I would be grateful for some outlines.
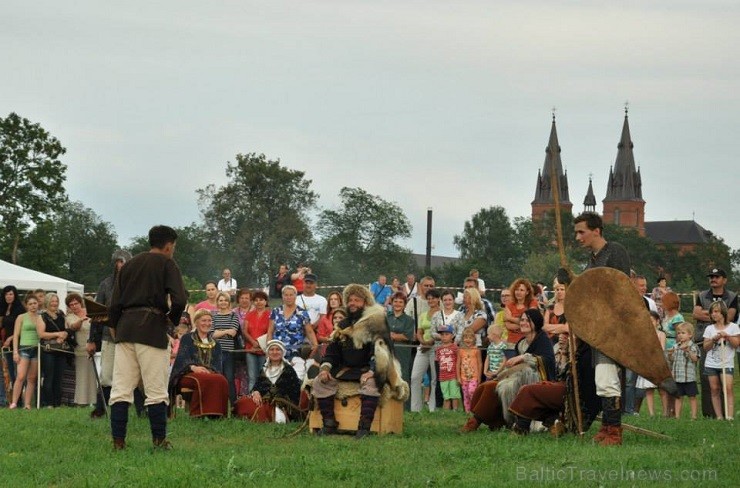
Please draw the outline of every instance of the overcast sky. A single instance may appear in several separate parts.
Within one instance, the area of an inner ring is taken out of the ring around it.
[[[81,201],[114,225],[122,245],[159,223],[181,226],[200,219],[195,189],[225,182],[224,165],[238,153],[257,152],[307,174],[324,207],[336,206],[341,186],[358,186],[400,205],[413,224],[413,238],[405,244],[424,253],[426,208],[434,208],[434,254],[457,255],[451,239],[480,207],[504,205],[510,217],[530,216],[537,172],[543,165],[553,106],[575,213],[580,212],[591,172],[600,211],[610,166],[615,160],[626,100],[630,105],[630,123],[636,161],[641,168],[647,220],[695,220],[737,249],[740,243],[736,209],[740,150],[740,28],[740,2],[734,1],[439,1],[198,1],[115,2],[3,1],[0,5],[0,117],[14,112],[44,126],[66,146],[67,189],[71,198]]]

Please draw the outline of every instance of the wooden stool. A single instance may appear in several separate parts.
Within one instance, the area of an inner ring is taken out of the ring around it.
[[[403,433],[403,403],[393,399],[387,399],[383,404],[377,407],[371,427],[371,431],[381,435],[389,433]],[[360,416],[361,402],[359,394],[341,400],[335,398],[335,417],[338,424],[338,430],[348,432],[356,432]],[[309,429],[316,430],[323,428],[323,420],[317,406],[309,413]]]

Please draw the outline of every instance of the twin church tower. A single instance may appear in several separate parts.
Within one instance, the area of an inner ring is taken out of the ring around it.
[[[642,185],[640,171],[635,164],[627,110],[626,108],[621,137],[614,166],[609,171],[606,195],[603,200],[602,216],[605,223],[634,228],[644,237],[645,227],[644,215],[645,201],[642,196]],[[531,204],[533,221],[541,219],[546,212],[554,210],[555,206],[553,197],[552,178],[553,161],[559,188],[559,200],[562,211],[572,212],[573,205],[569,197],[569,188],[567,174],[563,169],[561,158],[561,149],[558,140],[554,113],[543,169],[538,173],[534,199]],[[585,211],[597,211],[591,178],[589,178],[588,190],[583,203]]]

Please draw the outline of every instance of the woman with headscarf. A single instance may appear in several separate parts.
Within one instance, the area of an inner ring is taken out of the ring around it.
[[[318,342],[307,311],[296,304],[297,290],[293,285],[285,285],[282,290],[282,304],[271,311],[267,336],[267,340],[278,339],[285,345],[286,351],[285,357],[293,366],[300,379],[304,377],[306,369],[305,361],[301,355],[301,349],[306,340],[312,349],[308,355],[312,357],[318,348]]]
[[[234,408],[234,415],[256,422],[268,422],[285,423],[291,420],[300,420],[305,414],[305,408],[301,409],[301,383],[293,367],[285,359],[286,347],[281,341],[273,339],[267,343],[267,360],[249,396],[241,397]]]
[[[515,345],[516,355],[505,362],[505,369],[497,376],[497,380],[483,383],[475,391],[471,400],[471,410],[473,414],[462,429],[463,432],[475,431],[482,423],[494,429],[512,425],[515,419],[509,411],[509,406],[522,386],[546,380],[554,381],[556,373],[555,359],[552,342],[543,330],[544,320],[538,309],[526,309],[520,317],[519,327],[523,336]]]
[[[220,369],[222,363],[221,358],[222,352],[211,331],[212,321],[211,312],[206,309],[196,311],[194,318],[195,330],[181,337],[178,353],[173,366],[170,381],[170,392],[173,397],[185,390],[192,391],[190,398],[190,416],[197,417],[225,417],[228,412],[229,386]]]

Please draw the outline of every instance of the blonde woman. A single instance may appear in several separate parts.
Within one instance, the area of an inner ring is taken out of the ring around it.
[[[13,337],[13,359],[17,368],[16,379],[13,387],[12,402],[8,408],[13,409],[17,408],[17,403],[20,397],[25,381],[26,385],[24,397],[24,408],[30,410],[33,397],[36,387],[38,363],[38,345],[39,339],[37,330],[44,328],[43,321],[38,313],[39,305],[37,298],[30,294],[25,297],[24,304],[27,311],[16,318]]]

